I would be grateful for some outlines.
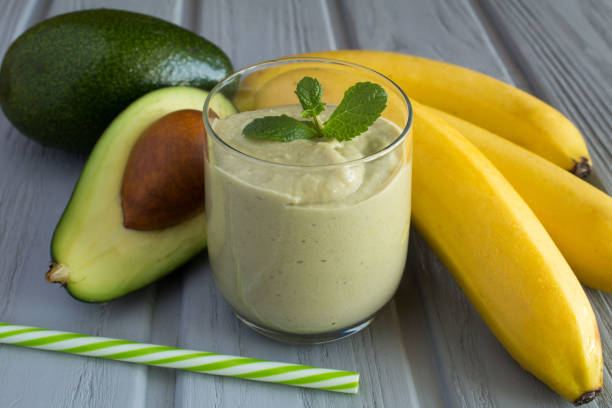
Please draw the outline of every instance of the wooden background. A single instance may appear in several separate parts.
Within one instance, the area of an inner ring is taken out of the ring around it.
[[[344,341],[321,346],[297,347],[278,344],[256,335],[237,322],[216,289],[204,254],[159,283],[107,305],[81,304],[59,288],[44,281],[52,232],[87,157],[46,149],[25,138],[0,113],[0,321],[285,361],[360,371],[362,375],[360,394],[352,396],[240,381],[5,346],[0,346],[0,407],[325,407],[560,407],[571,406],[522,369],[505,352],[427,245],[413,231],[406,277],[393,303],[388,305],[369,329]],[[360,48],[400,51],[468,66],[526,89],[560,109],[572,119],[586,136],[597,171],[591,182],[612,192],[612,1],[608,0],[312,0],[308,1],[142,0],[83,1],[71,0],[1,0],[0,5],[0,56],[20,33],[42,19],[68,11],[105,6],[143,12],[172,21],[202,35],[220,46],[231,58],[236,68],[287,54],[327,49]],[[604,392],[591,407],[612,407],[610,367],[612,363],[612,295],[589,290],[588,294],[598,315],[606,364]]]

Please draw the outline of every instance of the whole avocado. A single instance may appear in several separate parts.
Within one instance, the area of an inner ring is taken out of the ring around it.
[[[126,11],[107,9],[94,9],[74,12],[53,17],[30,28],[14,41],[6,53],[0,68],[0,105],[8,118],[22,133],[46,146],[56,147],[69,151],[89,151],[111,121],[134,100],[153,90],[165,87],[183,85],[209,90],[233,71],[229,58],[214,44],[190,31],[154,17]]]

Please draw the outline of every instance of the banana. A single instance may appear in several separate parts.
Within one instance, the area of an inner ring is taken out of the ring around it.
[[[375,70],[385,75],[395,82],[406,92],[408,96],[428,105],[452,114],[473,123],[513,142],[582,177],[587,177],[591,170],[591,160],[585,143],[579,131],[567,118],[554,108],[535,97],[519,89],[484,74],[458,66],[425,58],[390,52],[362,50],[338,50],[301,54],[300,56],[334,58],[359,64]]]
[[[535,154],[466,121],[435,109],[422,106],[421,109],[438,115],[456,129],[476,146],[500,171],[527,203],[542,223],[582,283],[596,289],[612,292],[612,213],[612,198],[588,183],[573,176]]]
[[[456,130],[417,104],[415,108],[412,216],[417,229],[435,250],[494,334],[516,361],[566,399],[577,404],[588,402],[598,394],[602,386],[602,356],[598,326],[590,304],[578,280],[536,216],[502,175],[482,153]]]

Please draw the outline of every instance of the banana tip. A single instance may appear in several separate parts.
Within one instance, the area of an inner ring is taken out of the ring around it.
[[[583,393],[578,399],[574,401],[573,405],[577,406],[591,402],[595,397],[601,393],[601,388],[599,388],[594,390]]]
[[[590,161],[587,157],[581,157],[579,161],[574,160],[574,167],[572,171],[572,173],[581,178],[585,178],[589,176],[591,172],[592,169]]]
[[[46,273],[45,278],[49,283],[56,283],[65,284],[68,282],[69,274],[69,269],[65,265],[58,263],[53,262],[50,266],[50,270]]]

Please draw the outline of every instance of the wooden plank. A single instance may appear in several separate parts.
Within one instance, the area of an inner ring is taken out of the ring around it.
[[[182,278],[185,268],[176,271],[155,284],[155,294],[153,311],[151,320],[152,324],[149,342],[155,344],[175,346],[180,345],[180,320],[182,301]],[[150,367],[147,372],[146,387],[146,400],[145,407],[174,407],[175,397],[176,371],[170,369]]]

